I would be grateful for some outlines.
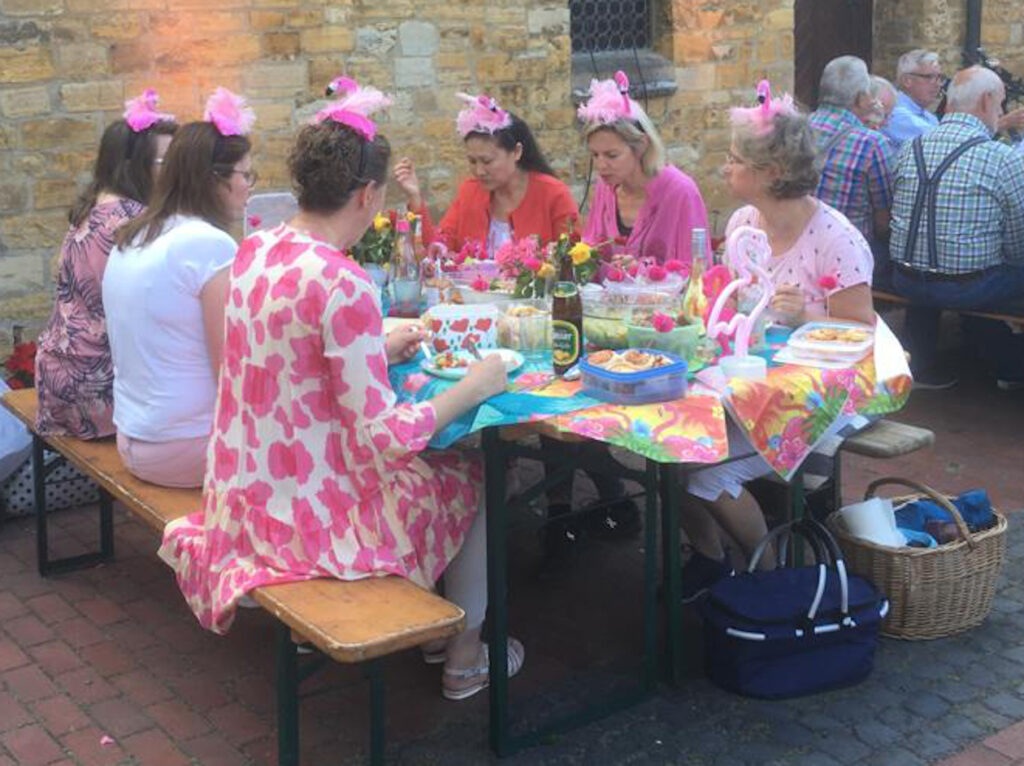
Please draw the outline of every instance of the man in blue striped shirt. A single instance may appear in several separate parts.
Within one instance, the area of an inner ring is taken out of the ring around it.
[[[882,130],[897,147],[938,126],[939,120],[931,110],[937,101],[941,90],[943,77],[937,53],[918,49],[909,52],[900,57],[897,66],[897,83],[900,89],[895,107],[888,123]]]
[[[916,305],[935,310],[908,312],[911,350],[924,365],[937,337],[939,312],[944,308],[1024,314],[1024,159],[1008,145],[991,140],[1000,123],[1006,91],[1000,78],[988,69],[973,67],[957,73],[948,92],[947,111],[939,126],[905,145],[898,156],[894,179],[891,251],[894,266],[893,287]],[[1024,382],[1024,335],[1010,336],[1001,350],[982,343],[981,353],[996,367],[997,378],[1006,383]]]

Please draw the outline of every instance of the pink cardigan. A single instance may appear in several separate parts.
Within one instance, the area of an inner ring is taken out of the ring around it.
[[[678,259],[690,263],[691,231],[695,228],[708,229],[708,219],[703,199],[695,182],[676,167],[668,165],[648,184],[646,199],[639,212],[625,247],[627,251],[639,256],[652,256],[660,262],[671,259]],[[588,243],[597,244],[620,236],[616,215],[616,200],[614,188],[598,179],[582,235]]]

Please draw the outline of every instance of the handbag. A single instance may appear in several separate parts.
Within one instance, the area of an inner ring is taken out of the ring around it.
[[[724,578],[714,585],[699,606],[704,622],[706,673],[719,686],[742,695],[772,699],[795,697],[855,684],[867,677],[872,669],[880,624],[888,609],[888,602],[868,580],[847,573],[840,549],[826,528],[808,517],[778,526],[760,541],[751,559],[748,571]],[[769,544],[778,541],[778,561],[785,562],[789,538],[797,534],[808,542],[807,553],[814,556],[814,564],[758,572],[757,567]]]

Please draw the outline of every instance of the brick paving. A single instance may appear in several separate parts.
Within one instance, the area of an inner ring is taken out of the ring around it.
[[[275,763],[272,621],[259,610],[243,610],[228,637],[201,632],[185,607],[168,569],[155,558],[156,537],[142,526],[117,515],[117,561],[106,566],[44,580],[34,572],[34,528],[21,518],[0,525],[0,765],[55,766],[201,764],[208,766],[255,766]],[[770,703],[728,695],[701,679],[698,623],[688,614],[689,678],[679,690],[664,689],[646,703],[506,760],[510,764],[688,764],[695,766],[790,764],[797,766],[936,764],[951,766],[1024,764],[1024,515],[1011,515],[1008,562],[993,613],[984,626],[964,636],[929,643],[881,642],[874,675],[859,687],[799,700]],[[631,677],[639,648],[639,543],[590,543],[557,578],[538,579],[535,526],[527,523],[513,534],[512,627],[528,646],[527,670],[512,685],[517,713],[529,715],[592,697]],[[940,438],[934,451],[887,463],[848,458],[846,496],[856,497],[873,477],[893,473],[922,478],[950,492],[985,485],[1004,511],[1022,510],[1024,395],[996,392],[988,381],[972,380],[949,392],[918,392],[899,419],[934,428]],[[495,762],[486,746],[487,697],[458,704],[443,701],[438,694],[439,672],[410,651],[388,661],[389,764],[474,764]],[[331,665],[307,683],[319,693],[303,703],[303,766],[362,764],[365,758],[367,689],[357,669]],[[57,555],[83,551],[95,541],[95,508],[54,514],[52,531]]]

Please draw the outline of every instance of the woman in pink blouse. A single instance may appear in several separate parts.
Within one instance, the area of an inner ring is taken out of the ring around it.
[[[773,254],[769,265],[776,291],[771,307],[775,320],[794,327],[814,318],[828,317],[873,325],[875,321],[871,290],[873,262],[869,244],[844,215],[813,197],[821,171],[812,131],[805,116],[797,111],[788,95],[773,103],[767,92],[762,106],[732,111],[733,138],[723,172],[733,195],[746,205],[734,213],[726,229],[730,232],[742,225],[754,226],[766,232]],[[691,473],[683,523],[695,551],[683,569],[684,600],[694,600],[731,569],[721,542],[720,528],[724,528],[748,556],[767,531],[761,508],[743,486],[746,481],[768,474],[772,469],[736,431],[730,430],[730,456],[748,455],[724,464]],[[761,560],[765,566],[775,565],[770,555]]]
[[[378,289],[346,250],[359,240],[384,202],[390,148],[366,113],[385,100],[381,93],[342,79],[338,88],[347,96],[319,113],[299,134],[288,161],[300,212],[286,224],[253,234],[242,243],[231,267],[224,350],[201,512],[168,524],[160,554],[176,571],[179,585],[202,625],[217,632],[227,631],[242,595],[263,585],[325,577],[350,580],[395,574],[430,589],[444,572],[447,597],[467,611],[467,630],[444,645],[424,648],[426,661],[445,663],[442,692],[449,699],[464,699],[487,687],[489,665],[480,630],[486,607],[486,558],[480,454],[467,451],[425,452],[432,435],[455,418],[505,388],[504,364],[495,356],[474,364],[460,382],[427,402],[399,405],[388,380],[388,365],[411,359],[425,335],[416,328],[384,334]],[[509,648],[509,674],[520,670],[524,647],[512,638]]]
[[[584,135],[598,178],[584,228],[584,239],[593,244],[614,240],[625,240],[624,250],[638,256],[652,257],[660,261],[678,259],[688,263],[691,257],[691,233],[694,228],[708,229],[706,209],[697,185],[689,176],[666,162],[664,146],[653,123],[637,102],[628,97],[629,84],[624,73],[618,71],[612,80],[592,81],[589,100],[579,108],[578,114],[584,125]]]
[[[103,133],[91,182],[69,213],[70,227],[61,248],[54,305],[50,320],[39,338],[36,360],[36,385],[39,404],[35,428],[41,435],[65,435],[88,440],[113,435],[113,367],[101,291],[102,279],[117,229],[141,213],[148,201],[153,182],[177,126],[172,115],[156,112],[156,93],[149,91],[127,103],[124,117],[110,124]]]

